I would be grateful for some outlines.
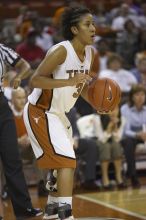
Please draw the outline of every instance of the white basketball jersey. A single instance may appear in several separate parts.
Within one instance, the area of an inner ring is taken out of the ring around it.
[[[83,88],[84,85],[81,83],[75,86],[70,86],[45,90],[36,88],[33,91],[29,96],[28,99],[31,104],[41,107],[50,112],[61,112],[69,112],[70,110],[74,105]],[[67,54],[66,59],[64,63],[58,66],[58,67],[52,74],[54,79],[68,79],[71,75],[72,77],[76,74],[81,73],[89,74],[90,68],[91,67],[92,55],[91,46],[86,46],[85,51],[85,58],[83,62],[81,62],[74,49],[70,41],[64,41],[58,44],[57,44],[51,48],[47,53],[51,52],[61,45],[65,47],[67,51]]]

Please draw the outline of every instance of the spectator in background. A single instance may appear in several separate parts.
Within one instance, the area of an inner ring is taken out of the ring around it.
[[[123,189],[127,186],[126,185],[123,180],[122,175],[122,162],[123,152],[121,142],[123,136],[123,132],[125,123],[125,119],[121,116],[118,106],[114,111],[107,115],[96,116],[95,126],[95,130],[97,134],[97,141],[99,148],[99,159],[101,164],[102,176],[102,180],[103,188],[106,189],[112,189],[113,187],[110,183],[109,175],[108,171],[109,165],[112,161],[113,162],[115,170],[115,177],[117,184],[118,189]]]
[[[64,40],[64,37],[62,35],[61,28],[60,30],[61,17],[63,13],[67,7],[80,7],[82,5],[83,7],[84,3],[83,5],[84,2],[72,1],[68,0],[70,1],[63,0],[61,3],[60,7],[58,7],[53,16],[53,25],[56,30],[53,35],[53,40],[54,44],[56,44]]]
[[[146,3],[143,3],[141,6],[142,10],[142,14],[138,17],[139,27],[141,30],[146,29]]]
[[[108,77],[116,81],[119,85],[121,89],[122,93],[122,102],[125,102],[127,100],[128,94],[132,86],[132,85],[137,84],[137,80],[136,79],[132,74],[131,72],[123,68],[123,61],[121,57],[117,54],[114,54],[114,53],[108,58],[107,65],[108,69],[101,71],[99,76],[100,78],[104,77]]]
[[[26,103],[26,93],[24,89],[20,87],[16,90],[12,90],[12,99],[10,103],[10,106],[12,110],[14,116],[17,134],[17,137],[19,149],[21,155],[22,161],[24,165],[28,163],[33,164],[35,170],[37,175],[38,181],[37,190],[38,188],[38,196],[47,196],[48,194],[48,192],[45,187],[45,183],[46,179],[45,180],[46,174],[45,176],[43,170],[39,170],[37,167],[36,163],[34,161],[34,156],[27,133],[24,123],[23,118],[23,112],[24,106]]]
[[[104,3],[101,1],[99,2],[98,3],[97,1],[96,6],[94,10],[95,11],[94,13],[94,17],[95,25],[98,27],[106,27],[108,23],[108,22],[105,11]]]
[[[60,7],[58,7],[55,11],[54,15],[53,16],[53,21],[54,25],[56,28],[56,29],[60,28],[61,18],[62,15],[66,8],[67,7],[79,7],[81,4],[82,6],[84,5],[79,3],[81,2],[76,1],[64,0],[60,3]]]
[[[19,38],[22,40],[25,40],[23,39],[27,38],[28,32],[29,34],[30,29],[38,27],[37,26],[39,17],[37,12],[35,11],[31,11],[27,9],[23,16],[22,17],[21,24],[20,22],[19,27],[17,31],[17,34],[19,34]]]
[[[132,69],[131,71],[136,78],[138,83],[143,85],[146,86],[146,55],[141,55],[140,57],[140,54],[137,58],[136,63],[136,68]]]
[[[108,58],[111,53],[110,50],[110,46],[108,40],[104,38],[99,39],[95,44],[95,48],[96,46],[99,56],[99,64],[100,70],[98,71],[101,71],[107,69],[107,62]]]
[[[56,29],[60,26],[61,17],[63,12],[64,12],[65,8],[65,5],[63,5],[61,6],[55,10],[55,12],[53,16],[53,23]]]
[[[37,31],[36,44],[37,46],[41,47],[43,51],[47,52],[48,49],[53,46],[53,39],[52,35],[47,32],[45,26],[45,20],[44,22],[43,20],[39,22],[36,30]]]
[[[135,14],[140,15],[142,13],[141,6],[142,0],[123,0],[124,3],[128,4],[130,12],[133,14],[137,13]]]
[[[89,131],[92,126],[92,124],[90,128],[89,129],[89,121],[87,118],[86,123],[84,119],[85,119],[89,116],[82,117],[77,120],[77,112],[75,107],[70,110],[70,111],[67,115],[69,119],[72,126],[73,131],[74,143],[74,148],[77,159],[77,161],[81,161],[80,160],[84,161],[84,166],[83,170],[78,171],[81,172],[82,172],[81,185],[82,188],[89,190],[98,190],[99,188],[96,183],[96,164],[98,160],[98,147],[96,143],[96,138],[93,133],[89,132]],[[82,126],[84,126],[84,131],[86,132],[82,132]],[[77,167],[77,169],[81,169],[81,167]],[[88,133],[88,137],[87,135]]]
[[[12,98],[10,103],[9,101],[9,104],[13,113],[16,127],[17,135],[18,144],[20,153],[21,153],[22,161],[28,160],[28,157],[32,159],[31,156],[31,152],[30,143],[26,130],[23,120],[23,112],[24,106],[26,102],[26,93],[24,89],[20,87],[16,90],[12,90]],[[26,154],[29,154],[27,158]]]
[[[125,65],[127,69],[130,69],[133,65],[134,67],[134,59],[135,55],[137,52],[139,48],[139,41],[138,43],[139,36],[139,32],[134,23],[131,19],[127,19],[124,24],[124,29],[123,31],[119,37],[116,47],[116,52],[122,56],[125,61]],[[124,48],[126,49],[123,49]]]
[[[131,10],[136,11],[134,12],[138,15],[142,14],[141,4],[143,3],[143,0],[123,0],[129,5],[130,9]]]
[[[17,53],[19,53],[21,57],[22,57],[27,61],[28,61],[31,66],[32,69],[36,69],[37,67],[45,56],[45,52],[44,51],[41,47],[37,46],[36,41],[37,37],[37,33],[33,28],[32,31],[31,29],[27,35],[26,39],[21,43],[17,45],[16,49]],[[23,80],[22,85],[24,87],[27,89],[28,85],[28,80],[30,79],[25,79],[27,80]]]
[[[118,17],[121,13],[121,10],[123,15],[124,14],[127,15],[127,7],[128,7],[128,14],[131,15],[137,15],[139,12],[136,11],[135,8],[131,7],[131,3],[133,3],[133,0],[130,2],[128,1],[130,0],[126,1],[125,0],[123,1],[119,1],[118,5],[120,6],[116,7],[113,8],[113,10],[112,8],[108,14],[108,19],[110,22],[111,24],[112,22],[114,19],[114,18]],[[126,3],[126,7],[124,10],[123,8],[123,4],[125,5]],[[122,12],[125,11],[126,11],[126,12]]]
[[[21,43],[17,45],[16,50],[20,55],[22,57],[27,61],[28,61],[33,69],[37,68],[37,67],[40,63],[44,57],[45,55],[45,53],[43,49],[38,46],[37,47],[36,41],[37,37],[37,33],[36,30],[32,29],[28,32],[26,39]]]
[[[119,44],[121,42],[122,36],[124,29],[124,25],[127,20],[127,19],[131,19],[136,27],[138,27],[138,21],[137,23],[138,17],[135,11],[134,13],[130,10],[130,6],[129,8],[128,4],[123,3],[123,5],[122,3],[119,9],[118,16],[113,19],[112,22],[111,26],[112,30],[115,30],[113,31],[117,32],[116,37],[116,44]]]
[[[129,18],[133,19],[133,16],[136,17],[134,16],[135,14],[135,13],[133,14],[133,12],[131,13],[129,6],[126,4],[125,3],[121,4],[121,5],[118,12],[118,16],[117,16],[114,18],[113,18],[111,26],[113,30],[115,30],[119,32],[119,31],[123,31],[124,27],[124,25],[125,21]]]
[[[135,187],[139,187],[140,185],[137,174],[136,167],[135,157],[136,147],[138,143],[145,143],[146,139],[146,104],[145,106],[146,100],[146,91],[144,87],[140,85],[136,85],[132,87],[132,88],[129,95],[129,104],[127,105],[122,106],[121,110],[122,114],[126,119],[126,123],[124,133],[124,138],[122,142],[127,163],[127,175],[130,177],[132,186]]]
[[[20,7],[19,12],[19,14],[17,18],[16,19],[16,32],[19,33],[20,29],[21,26],[24,21],[26,16],[27,16],[28,8],[25,4],[24,6]]]

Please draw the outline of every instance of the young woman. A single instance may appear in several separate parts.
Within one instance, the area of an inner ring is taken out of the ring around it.
[[[119,189],[123,189],[127,186],[124,183],[122,176],[122,160],[123,154],[121,142],[123,135],[125,123],[125,118],[121,116],[118,106],[115,110],[108,115],[101,115],[98,120],[99,120],[97,124],[96,125],[96,130],[98,139],[99,153],[99,159],[101,164],[103,188],[107,190],[113,189],[113,187],[110,183],[109,175],[108,170],[110,162],[114,163],[115,173],[115,177],[117,184],[117,188]]]
[[[134,86],[133,86],[129,94],[129,103],[122,106],[121,109],[122,114],[126,119],[126,123],[124,133],[124,138],[122,142],[124,150],[124,152],[127,164],[127,172],[128,176],[131,180],[131,184],[133,188],[139,188],[140,184],[136,167],[136,157],[135,159],[136,154],[135,154],[137,146],[140,142],[144,144],[146,140],[146,132],[145,128],[146,124],[146,92],[145,87],[139,84]]]
[[[34,89],[28,98],[28,102],[25,107],[24,112],[24,118],[33,149],[38,162],[39,167],[43,168],[56,169],[58,173],[57,178],[57,197],[49,196],[48,203],[45,210],[44,219],[48,219],[59,216],[60,219],[73,219],[72,212],[72,194],[74,170],[76,166],[75,154],[73,149],[72,132],[71,126],[65,114],[67,112],[73,107],[80,94],[87,100],[87,84],[91,79],[90,73],[94,51],[89,45],[93,44],[95,33],[95,29],[92,16],[88,9],[80,7],[81,8],[67,8],[64,13],[62,19],[62,31],[65,41],[53,46],[48,52],[45,58],[39,66],[31,80],[31,84]],[[58,203],[53,203],[54,199]]]

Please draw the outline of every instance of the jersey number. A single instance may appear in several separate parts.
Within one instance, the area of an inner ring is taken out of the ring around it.
[[[83,83],[79,83],[76,87],[77,88],[77,92],[73,93],[73,97],[76,98],[78,98],[81,92],[83,87]]]

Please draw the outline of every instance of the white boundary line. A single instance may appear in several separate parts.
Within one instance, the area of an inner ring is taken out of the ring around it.
[[[132,216],[135,217],[142,218],[140,219],[146,220],[146,217],[145,217],[142,215],[129,211],[122,208],[120,208],[110,204],[108,204],[97,199],[88,198],[88,197],[81,195],[76,195],[75,197],[89,201],[94,203],[102,205],[109,208],[113,209],[117,211],[119,211]]]

